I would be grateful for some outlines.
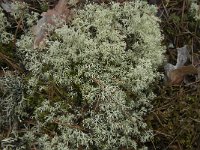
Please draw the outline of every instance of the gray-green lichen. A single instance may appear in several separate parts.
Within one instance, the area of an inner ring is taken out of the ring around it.
[[[47,98],[36,108],[34,117],[38,122],[32,133],[38,133],[52,125],[51,129],[54,135],[45,134],[38,136],[33,141],[38,144],[40,149],[49,150],[77,149],[81,147],[85,149],[104,149],[106,150],[127,147],[134,149],[145,148],[143,144],[152,137],[152,133],[148,128],[142,117],[147,113],[151,107],[150,100],[155,97],[149,86],[156,78],[160,76],[157,72],[157,67],[162,63],[163,59],[162,53],[164,49],[161,45],[162,38],[158,22],[158,18],[155,17],[156,9],[154,6],[150,6],[143,2],[136,1],[134,2],[127,2],[122,4],[114,3],[107,5],[88,4],[84,9],[78,11],[71,23],[55,30],[46,41],[46,46],[41,49],[33,49],[34,36],[30,32],[23,36],[18,42],[18,49],[26,69],[30,71],[32,76],[29,82],[29,90],[30,94],[34,94],[34,92],[47,91],[50,85],[55,85],[52,87],[62,87],[67,95],[55,100],[53,96],[51,98]],[[39,85],[43,85],[38,88],[33,88]],[[38,91],[33,90],[38,89]]]
[[[6,32],[6,28],[10,26],[10,24],[7,20],[7,19],[4,14],[2,9],[0,6],[0,34],[1,32],[0,37],[0,42],[3,43],[7,43],[12,40],[12,35],[10,33]]]
[[[12,127],[14,123],[20,121],[21,116],[25,115],[24,110],[23,112],[24,106],[24,96],[23,92],[24,86],[20,77],[12,75],[11,74],[6,72],[6,74],[4,77],[0,77],[0,117],[0,131],[2,131],[4,127],[5,128]]]
[[[199,21],[200,19],[200,5],[198,5],[196,0],[191,0],[191,6],[190,10],[193,17],[196,21]]]

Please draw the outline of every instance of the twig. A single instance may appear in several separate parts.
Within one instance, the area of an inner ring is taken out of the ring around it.
[[[197,81],[189,83],[186,85],[183,86],[187,87],[200,82],[200,80],[197,80]]]
[[[154,130],[154,132],[156,132],[158,134],[165,135],[163,136],[170,137],[174,137],[165,133],[159,132],[161,131]]]
[[[170,146],[170,145],[174,143],[174,142],[180,134],[181,134],[182,130],[178,133],[177,137],[176,135],[175,137],[164,150],[167,150]]]
[[[198,123],[200,123],[200,120],[199,120],[189,117],[190,119]]]
[[[185,0],[183,2],[182,12],[181,23],[183,25],[184,14],[185,8]]]
[[[9,65],[14,69],[20,71],[18,72],[23,72],[23,69],[22,69],[17,65],[11,62],[13,61],[13,60],[7,56],[0,52],[0,58],[6,61],[8,64]]]
[[[164,126],[158,116],[154,111],[153,113],[156,117],[158,121],[161,125],[163,128]]]
[[[151,142],[153,146],[154,150],[156,150],[155,144],[154,143],[152,139],[150,139]]]
[[[23,14],[24,16],[23,12],[20,16],[20,20],[15,22],[17,22],[17,27],[15,31],[13,43],[13,48],[16,49],[16,46],[17,34],[20,27],[23,22]]]

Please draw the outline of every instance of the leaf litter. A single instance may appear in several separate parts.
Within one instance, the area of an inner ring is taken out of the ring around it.
[[[172,63],[167,63],[164,67],[168,80],[168,82],[172,85],[180,85],[183,81],[185,84],[189,84],[191,83],[187,77],[190,75],[194,76],[197,80],[198,78],[199,75],[200,77],[198,69],[199,70],[200,70],[199,66],[194,64],[197,64],[197,62],[200,62],[199,60],[195,59],[195,63],[192,58],[192,60],[190,60],[192,63],[193,64],[185,65],[187,61],[193,57],[194,56],[190,56],[189,51],[189,46],[186,45],[183,47],[175,49],[177,50],[177,60],[176,65],[170,64]]]
[[[42,47],[44,44],[45,46],[45,40],[48,34],[48,30],[46,25],[50,25],[57,28],[60,27],[62,27],[65,23],[69,22],[72,16],[72,12],[69,7],[69,6],[66,1],[67,0],[59,0],[55,8],[47,10],[47,12],[44,12],[41,14],[42,18],[38,21],[36,26],[33,27],[33,32],[35,36],[34,45],[34,49]],[[58,22],[59,20],[59,24]]]

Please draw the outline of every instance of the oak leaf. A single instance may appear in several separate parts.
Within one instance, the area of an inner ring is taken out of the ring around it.
[[[196,66],[190,65],[186,66],[183,66],[174,70],[173,70],[170,72],[168,78],[169,76],[170,82],[171,84],[176,85],[181,83],[186,75],[191,75],[191,74],[193,75],[198,74],[198,69],[196,68],[194,67]]]
[[[56,27],[60,27],[66,23],[70,21],[72,14],[71,10],[70,10],[66,0],[59,0],[55,8],[47,10],[47,12],[44,12],[41,14],[42,18],[38,21],[36,26],[33,27],[33,33],[35,36],[34,45],[34,49],[40,47],[41,47],[45,44],[45,40],[48,34],[47,27],[47,25],[50,25]]]
[[[192,75],[198,74],[198,72],[197,68],[193,65],[184,66],[187,61],[187,60],[189,57],[188,46],[185,45],[185,46],[181,48],[177,48],[178,55],[177,57],[177,61],[176,65],[173,65],[169,63],[165,66],[165,70],[168,78],[169,83],[173,85],[175,85],[179,84],[183,81],[185,76],[193,74]]]

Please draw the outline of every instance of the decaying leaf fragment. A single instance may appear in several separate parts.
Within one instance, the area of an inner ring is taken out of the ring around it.
[[[2,0],[0,3],[2,8],[7,12],[10,13],[13,11],[11,5],[11,1],[6,0]]]
[[[177,58],[177,62],[175,68],[177,69],[183,66],[184,66],[184,65],[187,61],[187,60],[189,57],[189,53],[187,45],[185,45],[185,46],[181,48],[177,48],[178,55]]]
[[[179,84],[183,81],[185,76],[188,75],[192,74],[193,75],[198,74],[198,72],[197,68],[194,67],[196,66],[190,65],[186,66],[183,66],[174,70],[173,69],[170,73],[169,71],[169,76],[168,76],[170,80],[170,83],[173,84]]]
[[[175,66],[169,63],[167,64],[166,65],[164,68],[166,72],[168,79],[170,83],[170,84],[175,85],[180,84],[183,80],[186,75],[191,75],[191,74],[193,75],[198,74],[198,69],[193,65],[184,66],[187,61],[188,57],[189,59],[189,54],[187,46],[185,46],[181,48],[177,48],[178,56],[177,58],[177,62]]]
[[[50,9],[46,12],[44,12],[41,14],[42,18],[38,21],[36,26],[34,26],[33,31],[33,32],[35,36],[34,44],[34,48],[42,47],[44,45],[44,41],[47,36],[48,32],[47,31],[46,25],[50,25],[56,27],[61,27],[64,23],[68,22],[71,18],[71,14],[72,14],[67,4],[67,1],[65,0],[59,0],[58,4],[56,5],[54,9]]]

